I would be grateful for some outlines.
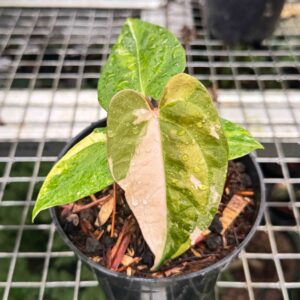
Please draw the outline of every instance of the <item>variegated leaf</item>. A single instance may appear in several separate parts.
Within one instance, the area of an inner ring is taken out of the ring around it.
[[[217,113],[205,88],[194,78],[185,74],[180,74],[173,77],[168,83],[162,95],[159,109],[152,109],[143,95],[131,90],[121,91],[112,98],[108,113],[108,139],[107,144],[109,165],[114,178],[125,191],[126,199],[138,222],[145,239],[155,256],[155,268],[168,259],[179,255],[188,249],[199,233],[208,227],[215,213],[219,203],[225,179],[227,166],[227,144]]]
[[[110,101],[114,94],[124,89],[133,89],[140,92],[146,96],[150,96],[157,100],[169,78],[185,69],[186,60],[185,59],[185,52],[179,41],[171,32],[164,28],[138,19],[132,19],[128,18],[122,28],[122,31],[109,56],[109,58],[102,71],[98,83],[98,98],[101,106],[107,110]]]
[[[231,160],[241,157],[248,154],[257,149],[263,149],[264,147],[254,138],[251,135],[247,130],[237,124],[232,122],[225,119],[221,119],[222,128],[223,128],[228,144],[229,155],[228,159]]]
[[[33,221],[37,214],[41,211],[51,207],[70,203],[99,191],[110,185],[113,181],[108,168],[106,154],[106,133],[104,128],[94,129],[94,131],[83,139],[73,147],[56,163],[47,176],[41,188],[33,210],[32,217]]]

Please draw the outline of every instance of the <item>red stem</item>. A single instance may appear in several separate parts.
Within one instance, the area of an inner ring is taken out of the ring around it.
[[[73,210],[73,213],[78,213],[84,210],[92,207],[95,206],[102,204],[108,200],[111,196],[111,194],[107,195],[101,198],[96,200],[96,201],[91,202],[85,205],[80,207]]]

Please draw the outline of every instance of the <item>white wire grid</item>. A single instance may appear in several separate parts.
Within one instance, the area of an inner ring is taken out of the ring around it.
[[[100,69],[103,65],[122,24],[127,17],[153,16],[153,12],[136,10],[38,9],[0,9],[0,101],[1,105],[0,152],[0,299],[57,299],[62,295],[67,299],[94,299],[99,293],[98,283],[62,242],[51,224],[48,213],[44,213],[35,225],[30,222],[31,211],[40,185],[58,153],[68,139],[89,124],[105,115],[98,107],[95,92]],[[230,294],[239,299],[298,299],[300,292],[300,236],[300,173],[300,125],[299,72],[300,46],[299,31],[300,19],[296,17],[281,21],[275,35],[259,49],[226,47],[218,40],[210,39],[202,25],[201,8],[198,1],[180,1],[182,11],[174,10],[171,3],[156,14],[163,17],[157,21],[170,28],[175,28],[174,22],[180,13],[192,15],[195,34],[186,46],[187,54],[187,72],[197,77],[216,93],[220,112],[225,117],[243,124],[265,143],[266,150],[257,153],[259,162],[263,168],[269,195],[263,223],[259,228],[256,240],[260,239],[266,248],[247,248],[224,276],[218,281],[217,292],[219,299],[231,299]],[[255,272],[260,267],[264,273],[271,269],[274,276],[261,278]],[[284,194],[283,200],[270,193],[279,188]],[[291,276],[291,264],[297,269]],[[240,268],[242,273],[238,276],[232,277]],[[292,246],[282,247],[290,241]],[[278,213],[285,218],[276,218]]]

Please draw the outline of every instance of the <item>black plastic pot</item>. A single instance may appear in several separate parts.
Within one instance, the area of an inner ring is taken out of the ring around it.
[[[209,33],[213,36],[221,39],[227,43],[232,44],[242,42],[253,44],[257,44],[266,38],[271,36],[275,28],[285,1],[286,0],[204,0],[204,15],[205,23],[208,29]]]
[[[220,271],[226,267],[234,259],[250,240],[260,222],[263,212],[265,200],[265,190],[260,169],[253,156],[249,155],[238,160],[245,164],[248,174],[251,178],[255,192],[255,199],[257,206],[256,217],[252,228],[242,243],[233,251],[228,255],[216,263],[200,271],[176,277],[170,278],[149,279],[134,277],[130,277],[120,273],[115,272],[93,262],[86,256],[78,250],[63,230],[58,220],[58,211],[55,207],[51,209],[51,214],[57,230],[65,242],[87,266],[88,265],[95,274],[106,296],[106,299],[113,300],[165,300],[186,299],[191,300],[195,299],[200,300],[207,300],[214,299],[214,288]],[[68,150],[97,127],[104,127],[106,124],[106,119],[92,124],[69,142],[60,154],[61,158]]]

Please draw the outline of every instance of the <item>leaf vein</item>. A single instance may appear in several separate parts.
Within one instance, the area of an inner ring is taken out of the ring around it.
[[[142,82],[141,70],[140,59],[140,55],[139,50],[138,43],[134,30],[132,26],[131,20],[128,20],[128,22],[129,28],[135,43],[136,47],[137,64],[137,69],[138,73],[139,81],[141,91],[145,96],[145,91]]]

